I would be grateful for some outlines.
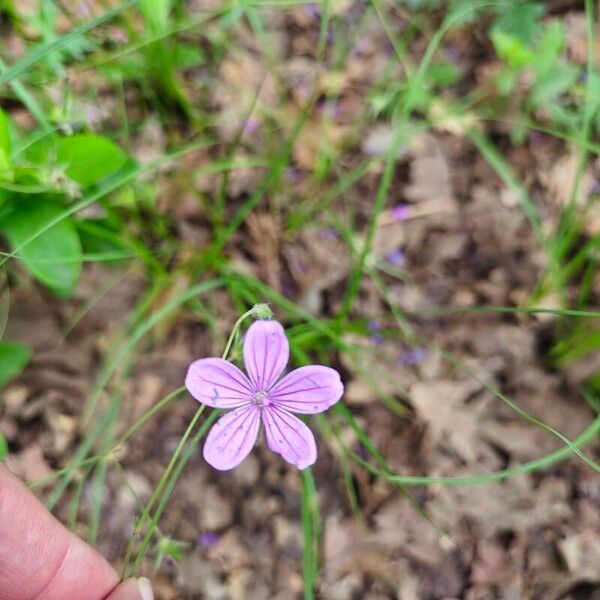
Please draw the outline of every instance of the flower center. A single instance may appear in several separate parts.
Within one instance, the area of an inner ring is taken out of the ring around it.
[[[267,392],[260,390],[255,393],[252,399],[252,403],[259,408],[262,408],[269,405],[268,395]]]

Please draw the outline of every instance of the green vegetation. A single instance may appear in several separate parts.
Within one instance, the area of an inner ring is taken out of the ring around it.
[[[547,359],[552,369],[564,369],[600,350],[593,282],[598,273],[600,234],[585,228],[598,193],[584,188],[586,167],[600,154],[600,76],[593,50],[597,24],[592,0],[586,0],[587,64],[576,63],[566,52],[566,26],[547,12],[546,3],[514,0],[446,2],[414,0],[394,3],[372,0],[358,18],[345,18],[333,0],[307,5],[295,1],[237,0],[194,14],[176,0],[128,0],[107,11],[83,18],[65,9],[63,3],[40,1],[33,13],[21,14],[17,1],[4,4],[12,35],[27,41],[20,57],[0,49],[0,93],[6,108],[0,112],[0,232],[3,239],[0,332],[9,318],[10,290],[34,283],[67,303],[79,284],[86,263],[107,263],[117,276],[126,267],[143,274],[146,288],[115,330],[82,415],[86,430],[70,462],[49,479],[55,484],[45,500],[51,509],[71,489],[69,513],[74,524],[80,511],[82,485],[91,481],[88,538],[94,543],[102,526],[102,494],[108,470],[120,468],[116,451],[149,421],[182,397],[184,389],[174,390],[118,438],[114,424],[127,417],[123,406],[124,386],[141,352],[161,340],[175,320],[190,312],[224,344],[231,332],[223,331],[211,293],[223,291],[240,315],[259,302],[268,302],[276,317],[288,325],[295,363],[337,363],[340,352],[352,357],[370,352],[351,336],[369,337],[368,321],[354,312],[367,281],[395,323],[381,334],[414,347],[430,344],[450,366],[470,372],[457,356],[423,337],[411,323],[476,313],[530,315],[543,312],[556,318]],[[539,280],[531,282],[530,295],[516,306],[444,306],[408,311],[396,306],[390,285],[410,278],[381,267],[373,249],[381,215],[390,206],[398,162],[413,135],[435,130],[459,132],[511,193],[536,237],[542,257]],[[298,299],[242,270],[232,258],[232,244],[258,206],[273,215],[283,237],[317,222],[343,241],[351,264],[332,312],[317,315]],[[351,469],[361,468],[396,487],[429,519],[408,491],[409,485],[479,485],[546,468],[573,457],[600,471],[583,447],[599,435],[599,417],[574,441],[523,410],[495,385],[469,373],[529,424],[559,438],[563,447],[538,459],[494,473],[452,477],[408,476],[395,471],[346,405],[314,421],[343,474],[350,507],[361,518]],[[149,554],[158,569],[166,556],[179,560],[187,546],[160,533],[159,523],[183,469],[217,415],[198,410],[137,521],[123,564],[123,575],[136,575]],[[551,223],[538,196],[507,155],[507,148],[517,149],[538,133],[573,149],[576,166],[569,197]],[[390,43],[384,66],[338,140],[329,110],[341,100],[342,79],[352,60],[353,40],[375,22]],[[311,79],[288,86],[283,56],[270,28],[273,16],[305,8],[314,25]],[[304,598],[310,600],[318,590],[321,532],[317,481],[309,469],[300,473]],[[446,42],[477,27],[496,63],[493,74],[474,78]],[[174,200],[165,211],[159,199],[170,194],[186,195],[202,209],[207,235],[199,246],[186,240],[178,227]],[[0,341],[0,387],[25,369],[31,350],[21,343]],[[391,133],[379,152],[340,160],[360,145],[366,128],[383,123]],[[374,175],[378,176],[366,223],[345,195]],[[404,392],[391,395],[380,388],[376,364],[363,375],[385,406],[397,414],[406,410]],[[224,76],[233,84],[219,111],[211,105],[211,91]],[[600,372],[593,371],[580,386],[596,411]],[[248,172],[254,183],[235,197],[230,193],[232,177]],[[359,454],[339,432],[348,428],[366,452]],[[243,61],[249,43],[264,70]],[[163,140],[146,155],[136,159],[154,136]],[[236,357],[238,337],[234,335],[224,354]],[[247,137],[252,127],[260,128],[260,144]],[[297,170],[303,170],[303,186],[290,184]],[[0,460],[10,448],[0,433]],[[208,176],[217,185],[201,188],[196,183]],[[140,141],[150,122],[154,133]]]

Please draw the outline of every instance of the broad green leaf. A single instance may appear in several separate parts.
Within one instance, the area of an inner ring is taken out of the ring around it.
[[[23,261],[32,275],[50,288],[59,296],[68,296],[73,290],[78,280],[82,266],[82,254],[80,241],[73,222],[70,218],[63,219],[38,236],[34,237],[40,229],[64,213],[66,208],[64,204],[48,196],[32,196],[18,195],[13,202],[12,210],[0,218],[0,228],[5,234],[13,248],[24,246],[19,252],[19,256]]]
[[[4,460],[8,454],[8,445],[1,431],[0,434],[0,461]]]
[[[70,137],[59,138],[55,143],[56,158],[58,166],[64,168],[66,175],[84,187],[94,184],[117,171],[124,166],[128,159],[127,154],[111,140],[94,134],[77,134]]]
[[[13,377],[22,371],[28,361],[30,355],[30,351],[28,347],[20,343],[0,341],[0,388],[4,385]]]

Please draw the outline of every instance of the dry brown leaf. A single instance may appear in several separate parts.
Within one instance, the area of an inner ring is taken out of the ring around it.
[[[569,570],[577,579],[592,582],[600,582],[600,531],[586,530],[585,531],[569,536],[559,542],[558,545],[560,552]]]
[[[579,153],[571,148],[568,153],[562,156],[545,172],[539,173],[540,181],[547,187],[552,199],[560,206],[565,206],[571,202],[574,188],[576,183],[578,183],[578,193],[574,200],[577,205],[581,206],[586,202],[591,188],[594,181],[594,177],[589,169],[584,170],[579,180],[577,179],[579,162]]]
[[[444,209],[453,211],[457,207],[452,187],[450,163],[439,142],[434,135],[426,133],[418,137],[411,146],[411,152],[414,157],[410,166],[411,183],[404,190],[405,197],[414,202],[435,201]]]
[[[410,401],[413,405],[418,415],[427,425],[428,436],[432,445],[443,444],[448,448],[456,452],[462,460],[472,463],[477,461],[481,444],[479,436],[479,427],[478,420],[482,415],[472,407],[465,405],[465,401],[474,393],[481,390],[481,385],[475,379],[466,379],[461,381],[443,380],[415,383],[410,390]]]

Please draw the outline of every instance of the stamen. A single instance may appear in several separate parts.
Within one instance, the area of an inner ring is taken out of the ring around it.
[[[257,407],[262,408],[269,405],[269,401],[267,392],[260,390],[262,391],[257,391],[254,395],[252,399],[252,403]]]

